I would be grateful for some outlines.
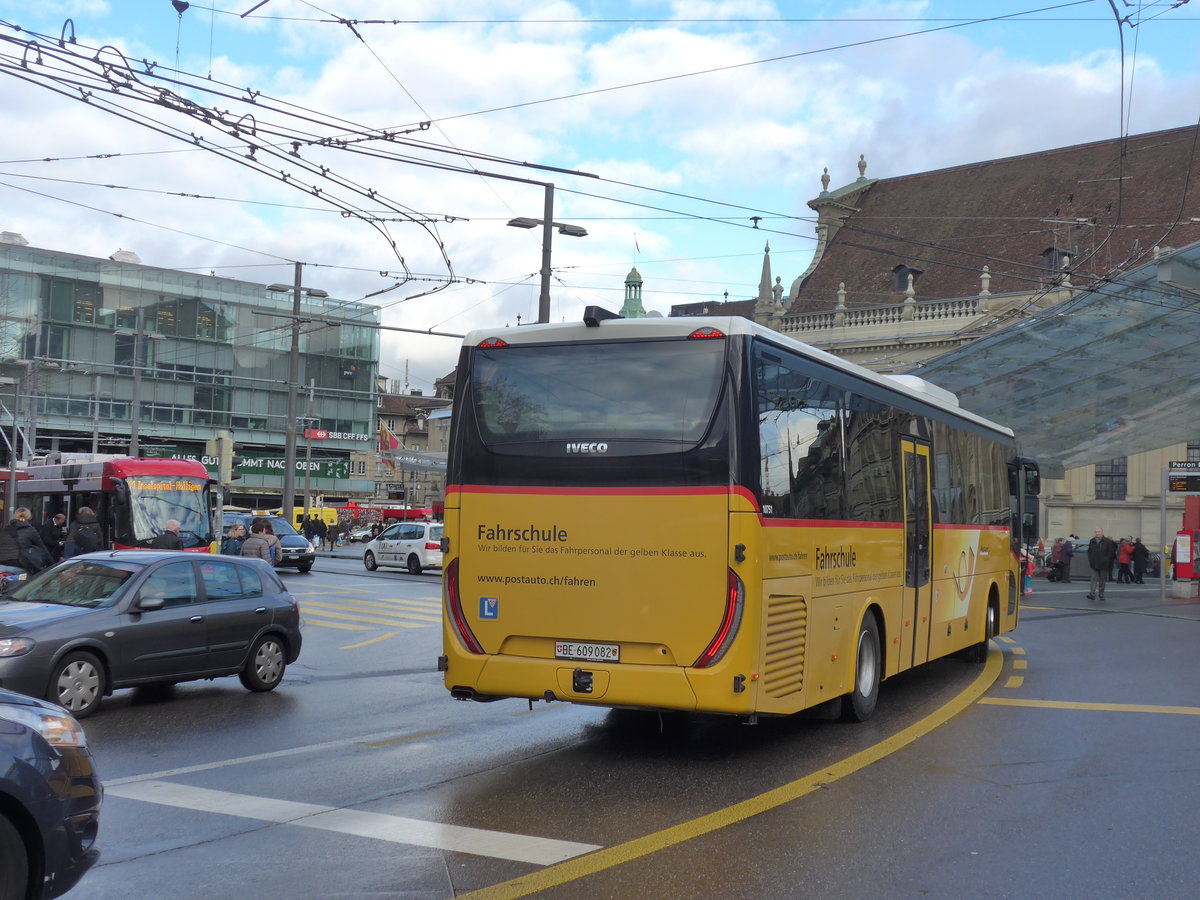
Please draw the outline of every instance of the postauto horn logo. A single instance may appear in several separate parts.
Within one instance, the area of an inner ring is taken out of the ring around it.
[[[567,442],[565,451],[569,454],[601,454],[608,452],[608,444],[605,442]]]

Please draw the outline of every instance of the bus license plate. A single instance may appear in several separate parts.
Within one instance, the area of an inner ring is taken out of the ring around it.
[[[619,645],[614,645],[574,642],[568,641],[555,641],[555,657],[561,659],[604,662],[619,662]]]

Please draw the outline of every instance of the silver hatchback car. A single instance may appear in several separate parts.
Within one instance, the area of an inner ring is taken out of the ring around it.
[[[441,543],[444,529],[443,523],[426,521],[406,521],[391,525],[366,545],[363,556],[364,567],[372,572],[380,567],[404,567],[412,574],[420,574],[424,568],[442,568],[443,558]]]

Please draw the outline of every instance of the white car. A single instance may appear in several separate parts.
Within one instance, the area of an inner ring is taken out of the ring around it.
[[[404,567],[412,574],[420,574],[424,568],[441,568],[443,563],[442,544],[443,524],[439,522],[419,521],[406,521],[391,525],[373,540],[368,542],[364,551],[363,562],[367,570],[373,571],[382,566]]]

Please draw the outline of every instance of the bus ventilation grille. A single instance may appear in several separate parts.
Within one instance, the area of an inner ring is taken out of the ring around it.
[[[763,689],[767,695],[776,698],[784,697],[801,691],[803,687],[804,668],[807,628],[807,604],[803,597],[788,595],[770,597],[768,601],[763,681]]]

